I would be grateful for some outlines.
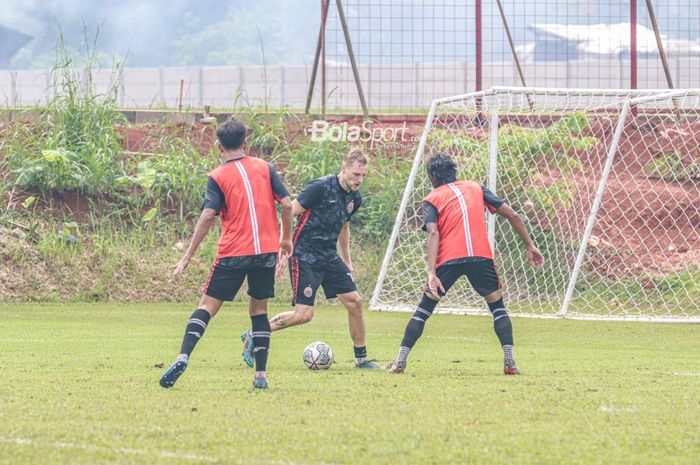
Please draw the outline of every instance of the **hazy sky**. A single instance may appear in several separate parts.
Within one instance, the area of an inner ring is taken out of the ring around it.
[[[0,25],[31,35],[34,39],[14,57],[14,66],[23,67],[35,61],[47,61],[47,67],[53,62],[51,50],[57,43],[60,23],[67,45],[78,49],[83,38],[83,25],[87,25],[88,37],[93,39],[99,27],[98,45],[108,56],[128,57],[127,66],[150,66],[202,64],[230,64],[231,58],[240,61],[261,61],[261,39],[273,62],[301,63],[313,54],[319,19],[319,2],[315,0],[268,0],[254,1],[234,0],[230,1],[212,0],[123,0],[119,1],[91,0],[0,0]]]
[[[307,64],[312,60],[320,21],[320,0],[4,0],[0,0],[0,25],[28,34],[34,39],[13,56],[11,66],[17,68],[51,68],[61,25],[67,46],[80,49],[85,24],[88,37],[93,39],[99,27],[98,47],[106,58],[126,59],[126,66],[175,66],[260,64],[264,61],[268,64]],[[474,54],[473,35],[473,0],[446,3],[439,0],[345,0],[359,62],[391,62],[405,59],[424,61],[470,57]],[[629,17],[629,1],[571,0],[509,0],[505,5],[516,44],[521,45],[536,38],[529,25],[534,23],[591,24],[625,22]],[[661,29],[671,37],[696,39],[700,33],[700,10],[688,8],[688,0],[654,0]],[[509,52],[495,0],[484,0],[484,52],[486,61]],[[329,21],[329,60],[347,58],[337,20]],[[639,23],[650,26],[644,1],[638,0]]]

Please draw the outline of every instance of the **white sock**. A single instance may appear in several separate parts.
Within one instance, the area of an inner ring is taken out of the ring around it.
[[[396,360],[400,362],[406,362],[409,354],[411,350],[411,348],[403,346],[401,346],[398,353],[397,358]]]
[[[503,346],[502,346],[504,353],[504,359],[507,360],[513,360],[513,353],[514,347],[511,345],[505,345]]]

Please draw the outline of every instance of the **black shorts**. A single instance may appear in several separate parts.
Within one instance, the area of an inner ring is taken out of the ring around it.
[[[203,293],[216,299],[224,301],[230,301],[234,299],[246,277],[248,282],[248,295],[256,299],[261,300],[274,297],[275,268],[236,268],[223,265],[217,260],[212,267],[210,275],[204,286]]]
[[[299,260],[291,256],[289,263],[292,290],[293,296],[292,305],[300,304],[314,306],[317,287],[322,286],[327,299],[334,298],[339,294],[349,293],[357,290],[352,274],[346,264],[340,259],[332,261],[313,264]]]
[[[494,265],[494,261],[490,259],[454,264],[443,264],[436,269],[436,275],[440,280],[446,292],[438,291],[440,296],[444,296],[445,294],[462,275],[467,276],[470,283],[476,292],[483,297],[501,288],[500,279]]]

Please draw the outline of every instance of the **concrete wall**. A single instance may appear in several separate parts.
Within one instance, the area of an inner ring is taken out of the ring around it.
[[[125,68],[121,77],[118,96],[119,106],[126,108],[178,108],[181,80],[183,84],[182,109],[201,109],[206,105],[223,109],[266,104],[272,109],[287,106],[297,109],[304,107],[311,71],[310,66],[227,66],[220,67]],[[419,63],[410,65],[359,65],[359,72],[365,96],[371,111],[426,109],[432,99],[473,91],[475,87],[473,63]],[[534,87],[601,88],[629,88],[629,60],[592,60],[583,61],[525,63],[523,67],[527,84]],[[46,104],[54,95],[51,72],[46,70],[0,70],[0,106],[29,106]],[[327,69],[327,110],[357,110],[361,107],[351,69],[348,64],[328,64]],[[670,61],[675,88],[700,88],[700,58],[692,57]],[[483,88],[494,85],[521,85],[513,63],[487,62],[483,69]],[[666,88],[665,76],[658,60],[638,60],[638,88]],[[98,91],[103,92],[115,78],[110,70],[94,71],[93,80]],[[314,109],[320,106],[321,86],[319,74],[314,93]]]

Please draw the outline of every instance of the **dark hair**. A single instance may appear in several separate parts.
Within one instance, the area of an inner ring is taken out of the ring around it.
[[[225,150],[237,150],[242,146],[246,138],[247,128],[242,122],[232,117],[230,120],[221,124],[217,127],[216,134],[220,144]]]
[[[445,184],[456,181],[456,164],[449,155],[442,153],[437,153],[428,160],[426,171],[434,188],[438,187]]]

